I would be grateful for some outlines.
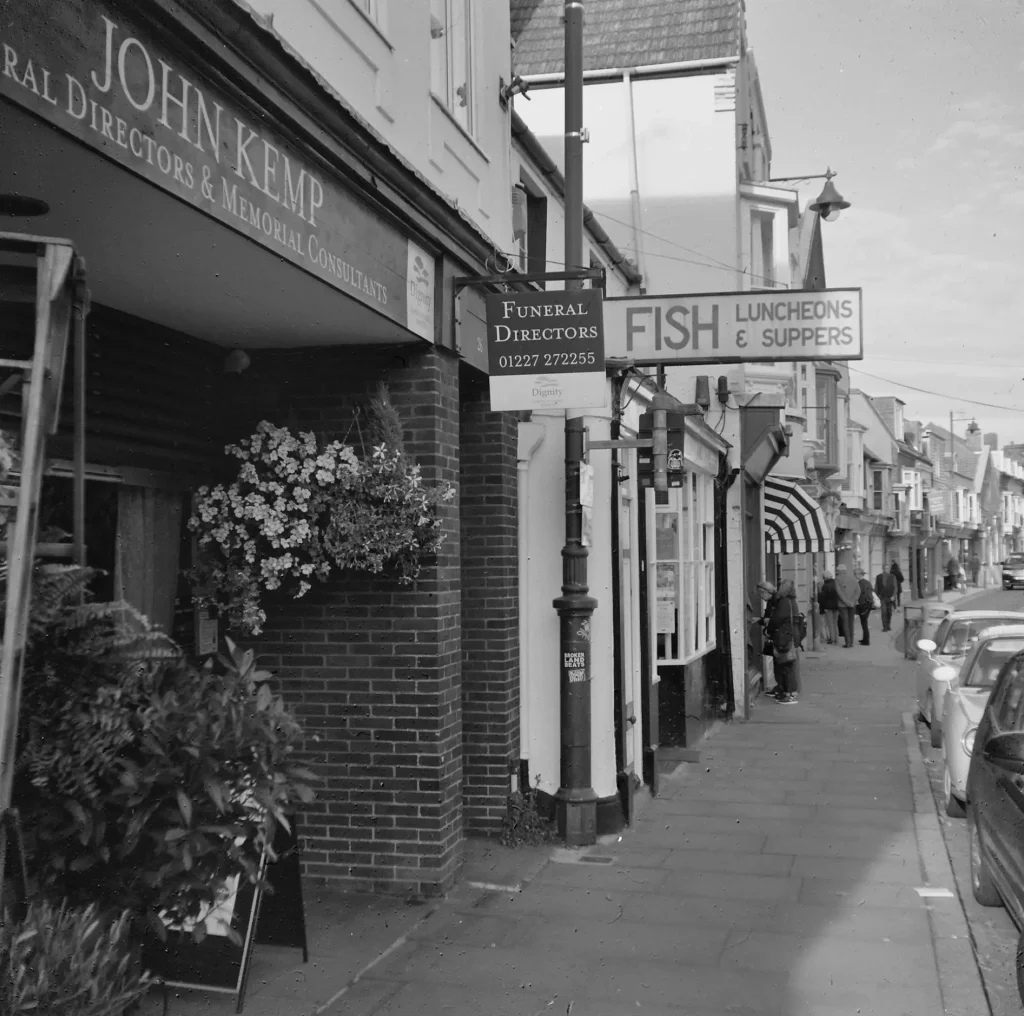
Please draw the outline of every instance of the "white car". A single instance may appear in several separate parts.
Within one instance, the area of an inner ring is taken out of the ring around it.
[[[1024,622],[985,629],[978,636],[959,671],[958,678],[948,686],[943,706],[942,737],[944,768],[945,813],[952,817],[964,817],[967,794],[967,780],[976,731],[997,678],[1004,664],[1015,654],[1024,649]]]
[[[986,628],[1004,624],[1024,624],[1024,613],[1009,611],[977,610],[964,610],[947,613],[938,626],[934,639],[922,638],[918,640],[916,692],[919,715],[929,727],[931,746],[938,748],[942,742],[943,703],[949,683],[955,680],[965,656],[980,632]]]

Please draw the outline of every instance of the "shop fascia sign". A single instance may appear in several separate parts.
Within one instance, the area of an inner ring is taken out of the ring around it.
[[[767,361],[852,360],[863,358],[862,291],[854,289],[752,291],[731,293],[610,298],[605,302],[606,348],[608,357],[628,359],[639,365],[677,365]]]
[[[50,3],[9,3],[0,30],[0,93],[119,164],[427,340],[434,339],[434,259],[296,154],[281,136],[245,112],[191,68],[183,69],[167,50],[149,39],[119,11],[100,0],[50,0]]]
[[[486,299],[487,332],[491,409],[497,411],[540,410],[578,410],[604,407],[607,399],[601,290],[595,289],[492,293]]]

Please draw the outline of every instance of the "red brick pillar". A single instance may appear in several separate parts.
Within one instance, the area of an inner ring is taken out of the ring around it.
[[[492,834],[498,831],[510,788],[510,772],[519,765],[518,543],[517,536],[517,422],[514,414],[490,412],[487,379],[465,367],[462,381],[460,460],[461,522],[463,774],[463,805],[467,833]]]
[[[278,599],[272,604],[265,638],[257,646],[307,730],[307,757],[324,781],[302,820],[305,874],[344,881],[360,889],[437,894],[450,888],[457,875],[462,835],[461,619],[459,497],[442,508],[446,538],[436,559],[427,563],[414,585],[403,586],[388,575],[349,574],[316,586],[303,600]],[[406,448],[430,482],[459,480],[459,395],[457,359],[430,348],[371,354],[350,348],[254,357],[253,388],[262,392],[263,404],[257,412],[283,422],[319,431],[329,439],[345,437],[355,404],[367,404],[378,380],[387,381],[404,426]]]

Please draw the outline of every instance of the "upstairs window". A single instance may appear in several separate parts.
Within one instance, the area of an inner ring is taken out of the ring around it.
[[[838,425],[837,380],[835,376],[819,372],[816,376],[816,439],[822,443],[825,463],[839,463],[838,448]]]
[[[381,0],[350,0],[366,17],[376,25],[380,25],[381,21]]]
[[[751,275],[751,289],[775,289],[774,252],[774,215],[768,212],[754,211],[751,214],[751,252],[752,256]]]
[[[471,0],[430,0],[431,72],[431,87],[435,96],[448,110],[468,134],[474,133],[474,109],[472,80],[473,74]]]
[[[872,506],[874,510],[881,511],[883,507],[883,472],[880,470],[873,470],[873,497]]]

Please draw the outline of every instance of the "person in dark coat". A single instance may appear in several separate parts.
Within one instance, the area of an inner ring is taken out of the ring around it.
[[[882,631],[887,632],[891,630],[891,621],[897,586],[896,577],[889,572],[882,571],[876,576],[874,590],[879,599],[882,624]]]
[[[896,590],[895,605],[898,610],[901,605],[902,588],[904,581],[904,576],[896,559],[894,558],[889,572],[895,577],[897,585]]]
[[[873,592],[871,584],[866,577],[866,572],[861,568],[857,568],[855,572],[860,591],[859,598],[856,605],[856,611],[861,621],[862,633],[861,645],[870,645],[869,617],[874,607]]]
[[[818,594],[818,605],[820,614],[823,616],[827,644],[837,644],[839,639],[838,622],[839,600],[834,576],[831,571],[825,569],[822,586]]]
[[[799,651],[797,647],[798,633],[797,621],[799,613],[794,582],[787,579],[780,583],[774,608],[766,626],[766,630],[775,647],[776,653],[788,650],[792,647],[797,652],[797,659],[786,662],[779,661],[776,654],[774,665],[775,678],[778,689],[777,700],[783,704],[796,704],[799,679]]]

